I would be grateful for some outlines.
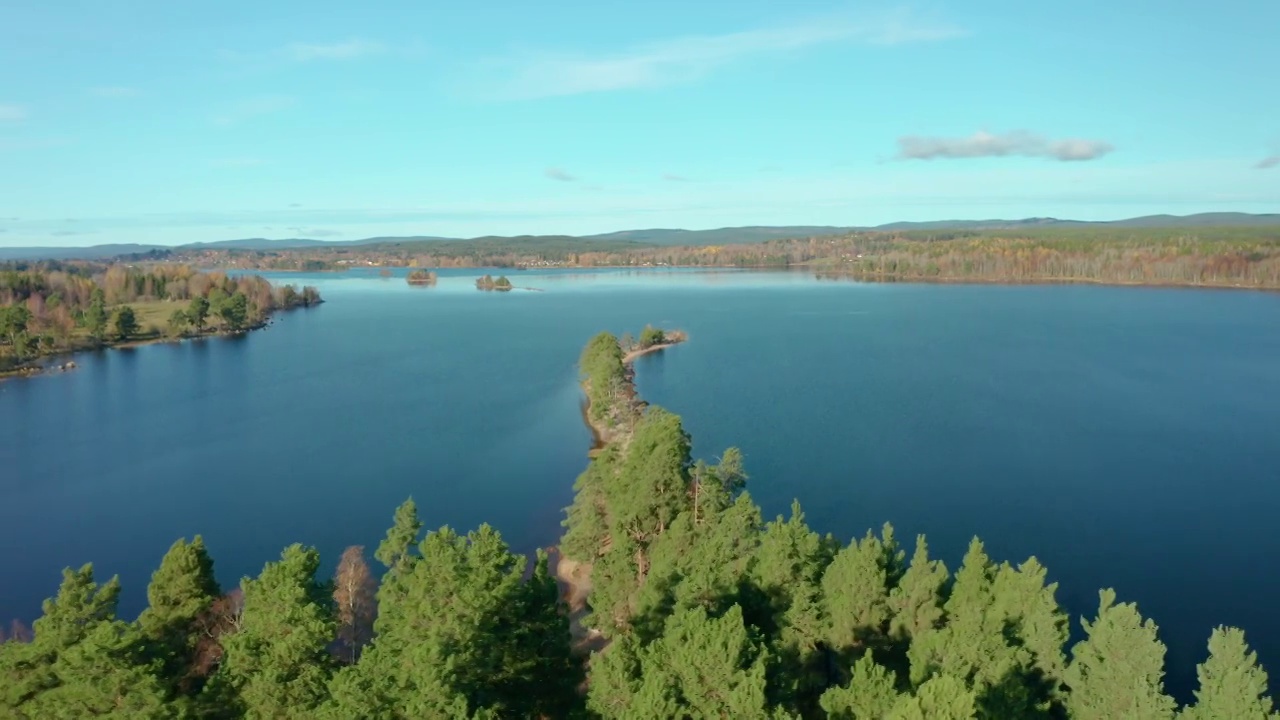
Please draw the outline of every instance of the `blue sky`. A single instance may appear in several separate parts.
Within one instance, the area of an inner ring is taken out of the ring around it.
[[[1032,3],[1024,0],[941,0],[924,4],[724,1],[422,3],[241,2],[183,3],[131,0],[10,0],[0,5],[0,245],[86,245],[116,242],[171,244],[245,237],[354,239],[378,235],[581,234],[631,228],[803,224],[867,225],[900,220],[1045,216],[1104,220],[1159,212],[1280,211],[1279,3],[1269,0]]]

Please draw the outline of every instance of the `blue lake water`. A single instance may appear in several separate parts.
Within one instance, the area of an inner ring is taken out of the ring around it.
[[[445,271],[435,288],[415,288],[362,271],[339,275],[274,275],[273,279],[318,284],[328,303],[278,317],[268,329],[247,336],[88,354],[73,373],[0,383],[0,614],[31,620],[57,585],[61,567],[92,561],[102,577],[122,576],[124,614],[142,609],[149,574],[175,537],[204,534],[224,585],[257,571],[291,541],[316,545],[332,563],[347,544],[377,545],[397,503],[412,494],[428,527],[495,525],[518,551],[554,543],[590,438],[581,421],[575,362],[584,342],[598,330],[638,331],[646,322],[687,329],[690,343],[637,363],[644,398],[682,415],[702,457],[736,444],[745,452],[752,494],[771,517],[799,498],[813,527],[847,537],[890,520],[907,546],[920,531],[953,570],[971,536],[980,534],[994,558],[1019,561],[1034,553],[1048,567],[1074,625],[1096,609],[1098,588],[1111,586],[1158,622],[1169,650],[1170,685],[1185,695],[1213,625],[1241,625],[1265,663],[1280,663],[1279,533],[1273,524],[1280,500],[1280,294],[1125,288],[885,285],[822,281],[800,273],[569,271],[512,273],[513,281],[544,292],[477,293],[473,271]]]

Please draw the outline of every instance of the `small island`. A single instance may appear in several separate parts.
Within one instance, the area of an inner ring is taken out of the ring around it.
[[[422,270],[414,270],[407,275],[406,280],[409,285],[416,286],[434,286],[437,281],[437,275],[434,271]]]
[[[504,276],[500,276],[496,279],[487,274],[475,280],[477,289],[484,291],[497,291],[504,292],[512,290],[513,287],[509,279]]]

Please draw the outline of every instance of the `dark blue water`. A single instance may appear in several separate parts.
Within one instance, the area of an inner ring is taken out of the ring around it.
[[[93,561],[101,576],[121,575],[126,614],[143,607],[147,577],[174,538],[203,533],[228,586],[295,541],[317,545],[332,561],[347,544],[377,545],[398,502],[413,494],[427,525],[467,529],[489,521],[520,551],[552,543],[590,440],[580,418],[575,362],[582,344],[598,330],[636,331],[647,322],[689,329],[691,342],[638,364],[643,396],[682,415],[703,457],[737,444],[745,451],[753,494],[771,516],[799,497],[814,528],[847,537],[890,520],[905,541],[922,531],[953,570],[971,535],[981,535],[995,558],[1020,561],[1033,554],[1047,565],[1074,620],[1096,610],[1098,588],[1111,586],[1159,623],[1169,653],[1170,685],[1185,694],[1213,625],[1240,625],[1265,662],[1280,663],[1280,580],[1272,570],[1280,554],[1280,535],[1272,524],[1280,502],[1280,296],[1254,293],[1113,288],[872,285],[815,280],[802,274],[700,273],[516,273],[513,280],[546,292],[477,293],[471,271],[445,275],[434,289],[366,275],[313,276],[329,303],[279,317],[271,327],[238,340],[213,340],[81,356],[78,372],[0,384],[0,618],[38,616],[40,600],[55,591],[61,567]]]

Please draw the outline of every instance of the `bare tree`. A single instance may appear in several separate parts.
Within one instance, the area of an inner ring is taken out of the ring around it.
[[[362,649],[372,638],[374,621],[376,614],[376,598],[377,584],[365,559],[363,546],[351,546],[345,550],[339,562],[334,581],[334,599],[337,612],[338,628],[338,639],[344,659],[352,663],[357,660]]]

